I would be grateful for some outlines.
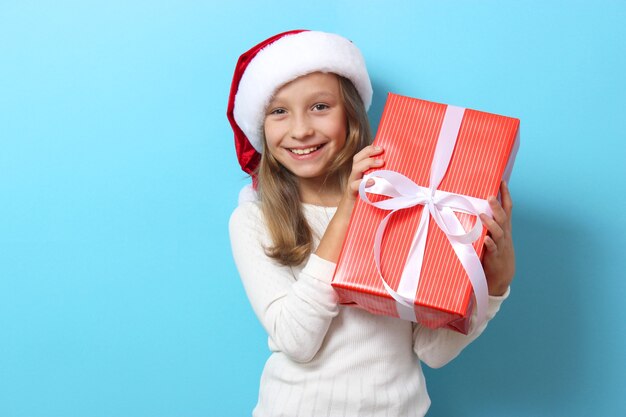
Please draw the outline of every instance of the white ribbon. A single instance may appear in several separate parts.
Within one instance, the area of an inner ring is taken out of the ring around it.
[[[414,300],[417,292],[424,255],[430,216],[444,233],[468,275],[476,297],[477,323],[482,323],[486,318],[488,295],[485,275],[479,258],[472,245],[482,234],[482,223],[478,215],[483,212],[492,215],[487,201],[470,196],[442,191],[437,189],[447,170],[458,137],[458,133],[465,109],[448,105],[440,132],[431,166],[430,183],[428,188],[417,185],[412,180],[397,172],[388,170],[379,170],[366,175],[360,183],[359,192],[361,199],[374,207],[391,211],[381,222],[376,232],[374,244],[374,257],[377,269],[385,289],[396,301],[398,315],[404,320],[417,321],[414,309]],[[417,230],[414,236],[400,280],[397,292],[390,287],[382,274],[380,266],[380,256],[382,240],[388,221],[395,212],[418,205],[424,205]],[[466,232],[454,211],[467,213],[476,216],[476,223],[470,231]],[[366,193],[382,195],[391,198],[378,202],[372,202]],[[370,178],[375,179],[375,184],[366,189],[365,185]]]

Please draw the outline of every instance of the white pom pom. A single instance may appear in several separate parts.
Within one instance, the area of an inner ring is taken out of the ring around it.
[[[244,186],[240,191],[238,200],[240,205],[247,202],[253,202],[258,200],[258,196],[256,191],[253,189],[252,184],[247,184],[249,185]]]

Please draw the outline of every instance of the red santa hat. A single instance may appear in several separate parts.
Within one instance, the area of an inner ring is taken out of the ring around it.
[[[340,35],[316,31],[294,30],[275,35],[260,43],[241,55],[236,66],[231,86],[227,112],[227,116],[234,131],[237,156],[242,169],[253,176],[258,165],[263,147],[262,140],[262,132],[266,108],[277,89],[283,85],[301,76],[316,72],[334,73],[349,79],[355,86],[367,110],[371,104],[372,88],[363,57],[358,48],[350,41]]]

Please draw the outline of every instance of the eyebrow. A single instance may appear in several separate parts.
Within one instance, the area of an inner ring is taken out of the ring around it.
[[[333,93],[325,91],[319,91],[321,92],[317,92],[311,95],[313,97],[329,97],[333,98],[336,96]]]

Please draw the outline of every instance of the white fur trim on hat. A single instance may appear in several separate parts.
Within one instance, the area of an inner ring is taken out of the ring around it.
[[[262,152],[262,131],[266,108],[276,90],[283,85],[301,76],[320,71],[334,73],[351,80],[359,94],[367,110],[371,103],[373,91],[363,56],[355,45],[347,39],[335,34],[315,31],[306,31],[295,34],[287,35],[277,40],[260,51],[248,65],[241,79],[235,99],[234,118],[253,146],[258,152]]]

